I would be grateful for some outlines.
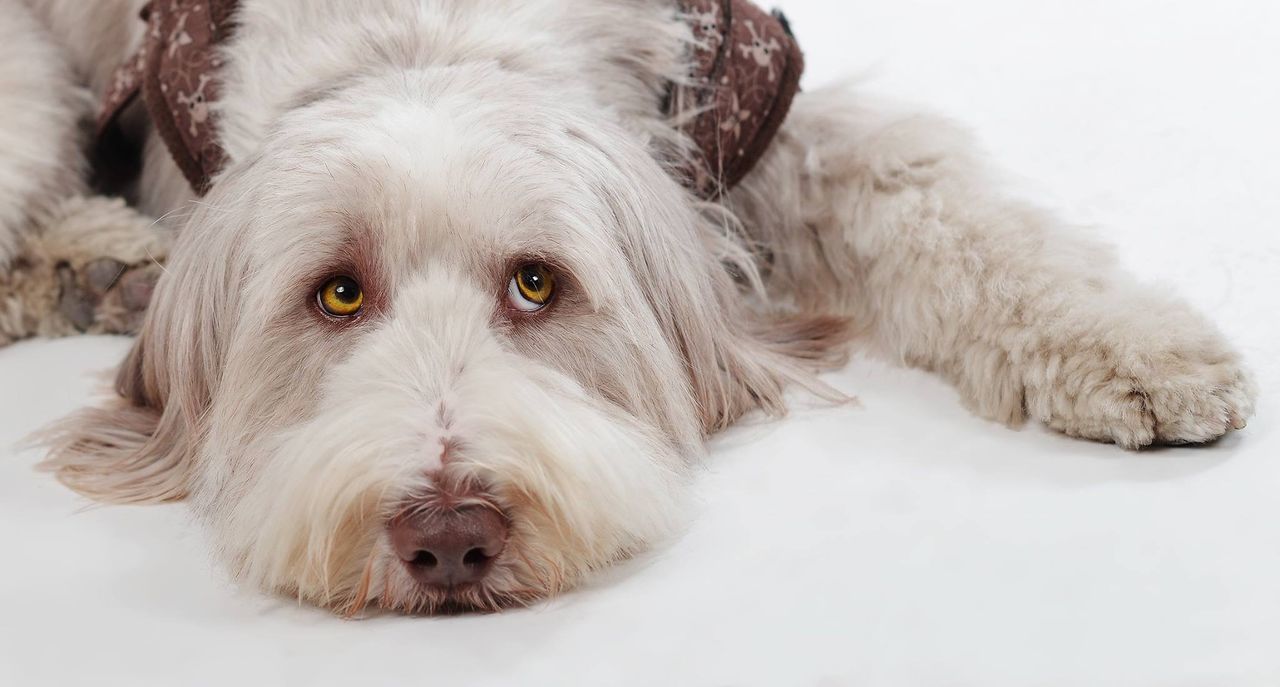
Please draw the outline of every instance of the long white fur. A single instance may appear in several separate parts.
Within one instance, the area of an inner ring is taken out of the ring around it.
[[[662,540],[681,522],[684,487],[705,437],[755,409],[782,414],[784,389],[796,383],[830,396],[813,373],[841,362],[850,333],[873,339],[904,363],[936,370],[953,382],[976,413],[1010,424],[1031,416],[1065,432],[1131,447],[1210,440],[1242,425],[1252,411],[1253,390],[1234,351],[1202,316],[1119,275],[1104,248],[1075,235],[1043,212],[1005,197],[966,135],[948,122],[895,109],[843,87],[801,94],[770,155],[723,204],[699,203],[670,175],[687,144],[660,110],[666,84],[684,74],[689,34],[669,0],[244,0],[228,61],[219,122],[231,162],[209,196],[196,205],[153,135],[134,202],[156,215],[191,207],[140,337],[117,379],[118,400],[74,416],[49,432],[49,467],[72,487],[101,500],[139,502],[189,498],[226,564],[246,582],[351,613],[371,603],[406,611],[435,611],[451,603],[479,609],[527,602],[571,587],[591,571]],[[389,550],[384,523],[409,496],[453,482],[476,483],[512,520],[512,540],[485,584],[451,600],[415,586]],[[118,38],[70,53],[84,83],[101,90],[105,56],[127,54],[136,40],[133,0],[85,4],[29,0],[63,42],[84,35],[86,24]],[[564,297],[542,316],[522,320],[502,304],[513,262],[542,259],[563,271]],[[366,317],[337,325],[314,312],[315,285],[336,270],[359,271],[371,295]],[[43,192],[0,183],[0,192],[35,198]],[[26,15],[12,0],[0,0],[0,15]],[[0,58],[0,75],[18,69]]]

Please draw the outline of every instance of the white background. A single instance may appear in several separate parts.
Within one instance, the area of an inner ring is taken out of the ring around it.
[[[23,344],[0,352],[0,684],[417,684],[874,685],[1280,685],[1280,442],[1272,415],[1280,382],[1280,276],[1280,4],[1270,0],[1165,1],[1153,0],[784,0],[809,56],[808,87],[850,74],[868,75],[873,89],[922,103],[972,124],[996,159],[1019,174],[1034,197],[1107,234],[1133,271],[1178,291],[1215,318],[1247,355],[1264,389],[1259,412],[1247,430],[1212,447],[1132,453],[1058,437],[1034,425],[1014,432],[969,416],[950,389],[932,377],[860,359],[830,381],[863,399],[862,409],[800,409],[790,421],[738,429],[716,442],[713,459],[699,481],[701,511],[682,540],[579,591],[534,608],[481,617],[344,621],[285,600],[236,591],[213,565],[182,507],[92,508],[31,468],[38,455],[8,450],[22,435],[87,401],[95,371],[118,361],[127,341],[89,338]]]

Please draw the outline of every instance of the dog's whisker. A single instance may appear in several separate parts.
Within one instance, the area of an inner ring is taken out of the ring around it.
[[[345,615],[350,618],[363,611],[367,603],[368,595],[374,571],[374,567],[377,559],[377,551],[375,550],[370,552],[368,559],[352,600],[347,609]]]

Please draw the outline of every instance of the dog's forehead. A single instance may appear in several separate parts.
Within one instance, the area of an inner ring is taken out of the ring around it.
[[[572,244],[576,253],[607,248],[601,241],[615,223],[609,208],[594,192],[580,170],[599,163],[598,159],[577,159],[588,153],[581,140],[569,133],[569,125],[556,124],[553,111],[542,110],[538,123],[530,122],[505,104],[463,96],[446,96],[431,99],[387,98],[353,124],[328,137],[326,144],[308,149],[309,189],[298,191],[312,195],[313,205],[372,235],[375,243],[393,260],[414,263],[443,253],[465,262],[495,255],[559,253]],[[316,233],[332,234],[321,222]]]

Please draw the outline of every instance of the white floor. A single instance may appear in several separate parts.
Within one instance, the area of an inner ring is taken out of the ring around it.
[[[182,507],[92,508],[30,468],[38,456],[8,448],[27,432],[87,401],[97,371],[121,357],[126,340],[83,339],[21,344],[0,353],[0,685],[456,684],[833,685],[1280,685],[1280,444],[1273,409],[1280,398],[1280,314],[1280,5],[1272,0],[873,0],[782,0],[808,51],[810,86],[850,73],[871,73],[876,89],[934,106],[974,125],[999,160],[1020,173],[1036,196],[1110,235],[1132,270],[1176,289],[1215,317],[1249,357],[1264,390],[1260,412],[1247,430],[1212,447],[1135,453],[1060,438],[1036,426],[1013,432],[969,416],[944,384],[923,374],[859,360],[830,380],[862,398],[863,409],[801,409],[790,421],[738,430],[720,440],[700,485],[704,507],[683,540],[582,590],[536,608],[483,617],[343,621],[290,602],[235,591],[212,566]]]

